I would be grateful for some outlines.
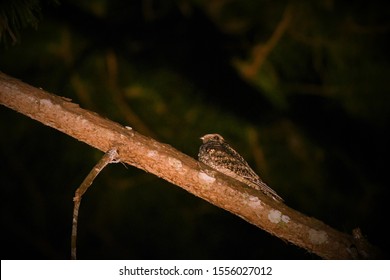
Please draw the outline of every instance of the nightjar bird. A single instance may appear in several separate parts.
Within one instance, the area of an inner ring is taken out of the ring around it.
[[[199,149],[198,160],[216,170],[253,188],[260,191],[278,201],[283,201],[283,199],[273,190],[263,182],[260,178],[251,168],[241,155],[236,152],[224,139],[223,137],[218,134],[207,134],[200,138],[203,142]]]

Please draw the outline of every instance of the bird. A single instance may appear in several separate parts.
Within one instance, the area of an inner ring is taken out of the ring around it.
[[[284,201],[277,193],[261,180],[261,179],[253,170],[241,155],[230,146],[221,135],[215,133],[213,134],[207,134],[201,137],[200,138],[203,142],[199,149],[198,158],[199,161],[216,170],[224,174],[245,184],[250,187],[260,191],[277,201],[282,202]]]

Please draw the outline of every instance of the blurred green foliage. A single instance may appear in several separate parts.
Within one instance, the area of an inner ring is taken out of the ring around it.
[[[89,1],[63,0],[57,5],[35,2],[30,11],[40,10],[42,15],[37,30],[27,26],[29,5],[20,4],[19,19],[13,26],[7,21],[13,33],[20,32],[18,43],[10,45],[5,32],[6,5],[0,6],[0,26],[2,45],[0,56],[0,70],[35,86],[71,99],[81,106],[172,146],[195,158],[200,144],[199,137],[207,133],[219,132],[242,154],[267,183],[283,197],[288,205],[347,233],[358,226],[371,242],[386,251],[390,247],[384,226],[389,184],[387,176],[389,109],[389,11],[376,1],[335,2],[330,0],[312,1],[211,1],[197,0]],[[286,243],[152,175],[117,163],[110,166],[101,173],[83,199],[80,210],[78,249],[79,259],[314,259],[318,257]],[[74,191],[102,154],[84,144],[2,106],[0,110],[2,201],[3,238],[8,241],[1,252],[2,259],[70,259],[70,233]]]

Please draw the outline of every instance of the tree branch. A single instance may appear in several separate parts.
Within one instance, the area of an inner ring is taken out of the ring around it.
[[[276,202],[259,192],[249,188],[237,181],[204,166],[200,166],[199,162],[168,145],[157,142],[138,133],[130,128],[101,117],[95,113],[86,110],[73,103],[69,99],[50,94],[41,89],[35,88],[0,72],[0,103],[46,125],[54,128],[104,152],[116,147],[119,155],[119,160],[151,173],[182,188],[195,195],[240,217],[250,223],[284,240],[292,243],[326,259],[337,259],[378,258],[380,253],[359,234],[359,238],[338,231],[320,221],[302,214],[290,208],[285,204]]]
[[[284,13],[282,18],[276,27],[273,33],[269,39],[266,43],[258,43],[252,48],[251,53],[252,62],[245,62],[238,60],[234,62],[241,67],[238,67],[241,71],[242,76],[248,80],[253,80],[260,69],[271,52],[276,46],[284,34],[290,23],[292,19],[293,14],[291,5],[288,5],[285,9]]]

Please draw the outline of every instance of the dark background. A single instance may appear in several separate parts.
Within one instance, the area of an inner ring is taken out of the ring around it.
[[[346,233],[359,226],[365,237],[385,252],[389,249],[388,230],[388,183],[390,71],[389,62],[389,10],[380,2],[359,0],[351,2],[325,0],[321,1],[194,1],[189,0],[95,1],[62,0],[58,2],[32,1],[29,9],[20,1],[3,1],[0,5],[1,35],[0,70],[32,85],[71,99],[83,107],[170,145],[196,159],[200,142],[199,137],[207,133],[219,133],[242,154],[267,183],[281,195],[289,206]],[[273,236],[157,177],[134,168],[115,163],[102,172],[82,200],[79,220],[78,257],[82,259],[314,259],[318,257]],[[72,212],[74,191],[102,155],[99,151],[7,108],[0,106],[0,155],[2,247],[1,259],[69,259]],[[269,51],[252,74],[245,71],[257,53],[268,46]],[[270,45],[270,39],[285,18],[287,23],[274,43]],[[11,2],[17,9],[9,10]]]

